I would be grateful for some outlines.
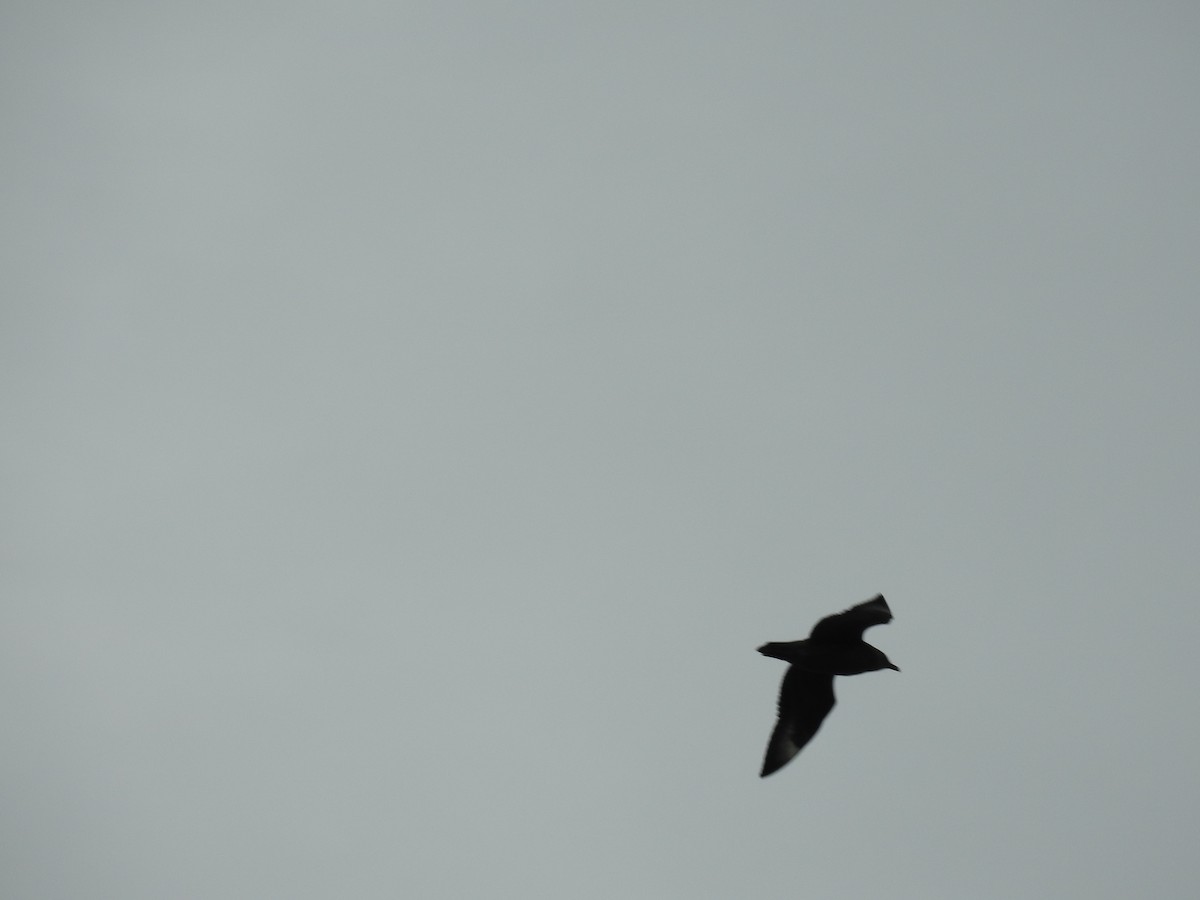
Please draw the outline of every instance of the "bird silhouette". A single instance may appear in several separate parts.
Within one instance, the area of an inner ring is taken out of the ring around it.
[[[760,777],[766,777],[783,767],[812,739],[835,704],[833,681],[835,675],[850,675],[885,669],[899,670],[884,653],[861,639],[864,631],[871,626],[890,622],[893,616],[884,596],[878,595],[872,599],[819,620],[807,639],[788,642],[769,642],[758,648],[758,653],[791,663],[781,683],[778,705],[778,719],[768,744]]]

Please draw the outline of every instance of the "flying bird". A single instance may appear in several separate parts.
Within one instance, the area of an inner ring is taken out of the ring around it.
[[[885,669],[899,670],[884,653],[861,639],[864,631],[871,626],[890,622],[893,616],[884,597],[879,594],[872,599],[822,619],[815,625],[807,639],[788,642],[768,642],[757,649],[761,654],[791,663],[782,681],[778,704],[778,719],[767,748],[760,777],[766,777],[784,766],[812,739],[835,704],[833,681],[835,675],[850,675]]]

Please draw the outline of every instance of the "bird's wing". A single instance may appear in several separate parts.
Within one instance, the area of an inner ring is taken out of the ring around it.
[[[779,697],[778,720],[768,744],[760,777],[772,774],[786,764],[812,739],[835,703],[832,675],[807,672],[792,665],[784,676]]]
[[[883,595],[878,595],[872,599],[854,606],[840,613],[828,616],[822,619],[814,626],[809,639],[813,641],[843,643],[861,640],[864,631],[871,626],[890,622],[893,616]]]

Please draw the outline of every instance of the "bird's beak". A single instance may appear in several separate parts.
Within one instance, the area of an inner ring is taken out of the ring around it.
[[[889,668],[898,672],[901,671],[898,666],[894,665],[896,664],[889,663]]]

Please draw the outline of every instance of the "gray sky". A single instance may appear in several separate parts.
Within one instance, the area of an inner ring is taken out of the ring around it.
[[[1182,3],[239,3],[7,3],[0,25],[0,98],[4,119],[1,363],[5,470],[0,665],[0,894],[14,900],[513,898],[676,900],[817,896],[839,900],[1192,897],[1200,884],[1194,573],[1198,539],[1200,198],[1200,11]],[[761,641],[801,638],[816,618],[882,591],[897,621],[868,635],[904,670],[838,680],[839,704],[815,741],[776,777],[757,779],[783,665],[753,652]]]

